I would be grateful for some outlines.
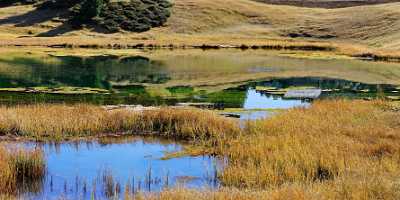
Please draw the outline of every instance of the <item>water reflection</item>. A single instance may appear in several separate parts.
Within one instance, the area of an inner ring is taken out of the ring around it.
[[[269,55],[263,51],[247,52],[225,50],[200,52],[187,50],[175,52],[143,52],[139,54],[144,56],[114,56],[110,55],[82,57],[76,56],[59,56],[39,55],[19,53],[8,56],[0,55],[0,88],[55,87],[81,87],[100,88],[108,90],[110,94],[50,94],[42,92],[29,93],[10,91],[0,91],[0,104],[64,103],[122,104],[161,105],[174,105],[179,102],[206,102],[222,104],[227,108],[243,108],[248,109],[259,108],[286,108],[308,105],[308,101],[297,99],[283,99],[283,93],[287,90],[305,87],[318,88],[324,90],[320,98],[335,97],[368,98],[391,95],[400,96],[396,86],[387,84],[367,84],[357,81],[348,81],[353,78],[358,79],[364,74],[369,82],[385,82],[388,73],[390,77],[398,75],[398,66],[386,63],[372,63],[350,60],[319,60],[292,58],[274,55]],[[256,86],[270,87],[280,90],[280,94],[257,90]],[[324,74],[325,70],[329,76],[338,77],[351,77],[347,80],[311,76],[310,74]],[[261,80],[254,83],[246,84],[247,80]],[[282,76],[286,77],[293,73],[294,77],[284,78],[278,78]],[[236,82],[244,82],[238,87]],[[297,77],[306,73],[306,77]],[[335,75],[336,71],[344,74]],[[379,71],[374,70],[379,67]]]
[[[88,57],[66,56],[45,56],[40,58],[30,57],[14,57],[11,59],[0,59],[0,87],[5,88],[47,86],[53,87],[62,86],[85,87],[101,88],[106,89],[111,89],[113,85],[139,83],[164,83],[170,79],[162,62],[154,61],[142,56],[137,56],[120,58],[115,56],[98,56]],[[7,69],[8,67],[1,66],[12,66],[12,71],[1,70],[2,68]]]
[[[254,89],[248,89],[245,101],[243,105],[244,110],[245,109],[286,109],[296,107],[305,107],[309,105],[310,103],[306,100],[298,99],[300,100],[292,99],[283,99],[283,97],[279,95],[270,95],[266,93],[258,92]]]
[[[48,167],[46,177],[42,185],[41,190],[33,192],[22,192],[22,197],[32,199],[56,199],[63,196],[69,199],[100,199],[118,196],[122,197],[124,193],[128,192],[132,194],[139,191],[158,191],[163,188],[179,185],[186,187],[218,187],[218,182],[216,178],[217,164],[216,158],[207,156],[183,157],[168,159],[162,159],[166,152],[174,152],[182,149],[182,145],[171,141],[145,138],[129,138],[131,137],[120,140],[105,140],[53,143],[30,143],[24,144],[30,147],[41,147],[45,153]]]
[[[350,92],[359,93],[361,92],[366,93],[391,92],[396,90],[397,86],[389,84],[369,84],[365,83],[346,80],[342,79],[338,79],[319,77],[294,77],[290,78],[277,78],[267,81],[263,81],[256,85],[268,86],[280,89],[295,87],[308,87],[317,88],[328,91],[330,90],[338,92]]]
[[[170,87],[166,89],[172,95],[166,96],[151,94],[145,86],[137,85],[114,87],[121,92],[110,94],[57,94],[6,92],[2,92],[0,96],[0,104],[11,104],[52,103],[90,103],[104,105],[127,104],[140,104],[145,106],[160,105],[174,105],[180,102],[206,102],[218,104],[226,108],[265,109],[285,109],[300,106],[308,106],[311,100],[298,98],[285,99],[285,93],[291,90],[318,89],[322,90],[321,98],[350,98],[367,99],[390,96],[391,97],[400,97],[400,93],[397,86],[385,84],[368,84],[344,80],[315,77],[305,77],[301,78],[288,78],[284,79],[280,78],[250,83],[235,87],[214,92],[210,92],[206,90],[196,90],[191,87]]]

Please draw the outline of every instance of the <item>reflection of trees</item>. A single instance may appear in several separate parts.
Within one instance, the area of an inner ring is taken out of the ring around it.
[[[214,103],[221,104],[225,107],[228,108],[242,108],[247,97],[247,86],[240,86],[236,88],[234,88],[226,89],[222,91],[211,93],[207,95],[207,101]]]
[[[169,80],[167,73],[162,63],[157,61],[152,61],[147,58],[139,56],[120,58],[113,56],[98,56],[85,58],[74,56],[66,56],[62,57],[30,58],[17,57],[11,60],[1,59],[0,63],[4,63],[16,67],[23,67],[24,73],[13,74],[5,73],[0,74],[0,87],[21,87],[44,86],[69,86],[82,87],[111,88],[111,84],[154,83],[163,83]]]
[[[324,89],[338,89],[344,91],[355,91],[368,90],[372,92],[391,90],[396,87],[393,85],[381,84],[382,85],[374,84],[368,84],[340,79],[323,78],[315,77],[300,77],[298,78],[290,78],[274,79],[270,81],[266,81],[261,83],[261,85],[279,88],[300,87],[306,86],[309,87],[314,87]]]
[[[38,179],[28,180],[18,180],[17,185],[18,183],[18,194],[22,194],[20,195],[26,194],[28,193],[33,195],[40,194],[43,190],[44,189],[45,177],[42,177]]]

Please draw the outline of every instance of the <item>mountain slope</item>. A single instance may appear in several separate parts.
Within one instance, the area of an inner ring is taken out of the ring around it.
[[[310,41],[357,45],[383,50],[400,51],[400,3],[361,6],[335,9],[310,8],[276,5],[271,5],[250,0],[175,0],[171,18],[164,27],[156,28],[144,33],[131,33],[125,32],[113,34],[105,34],[98,32],[94,29],[72,30],[67,24],[63,24],[62,12],[37,11],[31,6],[19,6],[0,8],[0,44],[27,44],[71,42],[75,43],[91,41],[100,43],[115,42],[135,42],[142,41],[146,42],[193,43],[204,43],[211,42],[224,44],[245,42],[249,43],[270,40],[301,41]],[[44,33],[54,37],[37,37]]]

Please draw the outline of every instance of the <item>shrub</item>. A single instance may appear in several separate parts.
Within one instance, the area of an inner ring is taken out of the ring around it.
[[[147,31],[153,27],[162,26],[167,20],[170,15],[169,9],[172,5],[166,0],[137,0],[113,2],[102,0],[84,0],[79,3],[75,2],[78,0],[72,0],[66,5],[76,4],[71,8],[72,14],[71,21],[73,25],[80,26],[91,23],[101,26],[110,32],[116,32],[120,30],[125,30],[135,32],[142,32]]]
[[[7,5],[17,3],[40,3],[38,6],[39,9],[68,9],[71,11],[69,21],[73,26],[80,27],[83,25],[99,25],[110,32],[116,32],[122,29],[123,30],[135,32],[143,32],[155,27],[161,26],[166,22],[170,15],[170,11],[169,10],[172,5],[168,0],[136,0],[112,2],[109,0],[5,0],[0,3]]]
[[[92,23],[93,19],[99,16],[105,5],[105,1],[103,0],[84,0],[79,3],[74,5],[71,10],[72,15],[71,19],[71,23],[76,26],[80,26],[83,24]]]
[[[170,15],[169,9],[172,5],[166,0],[133,0],[129,2],[112,2],[105,6],[98,18],[97,23],[101,25],[109,31],[114,32],[120,29],[136,32],[141,32],[146,31],[154,27],[162,26],[167,20]]]

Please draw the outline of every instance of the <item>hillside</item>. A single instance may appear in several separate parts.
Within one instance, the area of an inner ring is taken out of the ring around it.
[[[283,5],[288,5],[304,7],[308,7],[327,8],[340,8],[358,6],[368,5],[372,5],[385,3],[400,2],[397,0],[254,0],[256,1],[270,4]]]
[[[32,6],[28,5],[7,7],[0,8],[0,45],[48,45],[69,43],[74,44],[97,44],[102,45],[119,43],[124,44],[129,43],[160,44],[167,45],[171,44],[178,45],[185,44],[189,45],[214,44],[241,44],[254,45],[267,42],[283,42],[287,43],[306,42],[318,42],[322,44],[335,45],[357,49],[362,49],[366,48],[395,53],[400,49],[400,3],[381,4],[332,9],[299,7],[280,5],[273,5],[247,0],[175,0],[171,16],[166,25],[160,28],[155,28],[143,33],[134,33],[124,32],[112,34],[105,34],[93,27],[80,30],[72,30],[62,17],[67,13],[62,11],[52,10],[37,10]]]

